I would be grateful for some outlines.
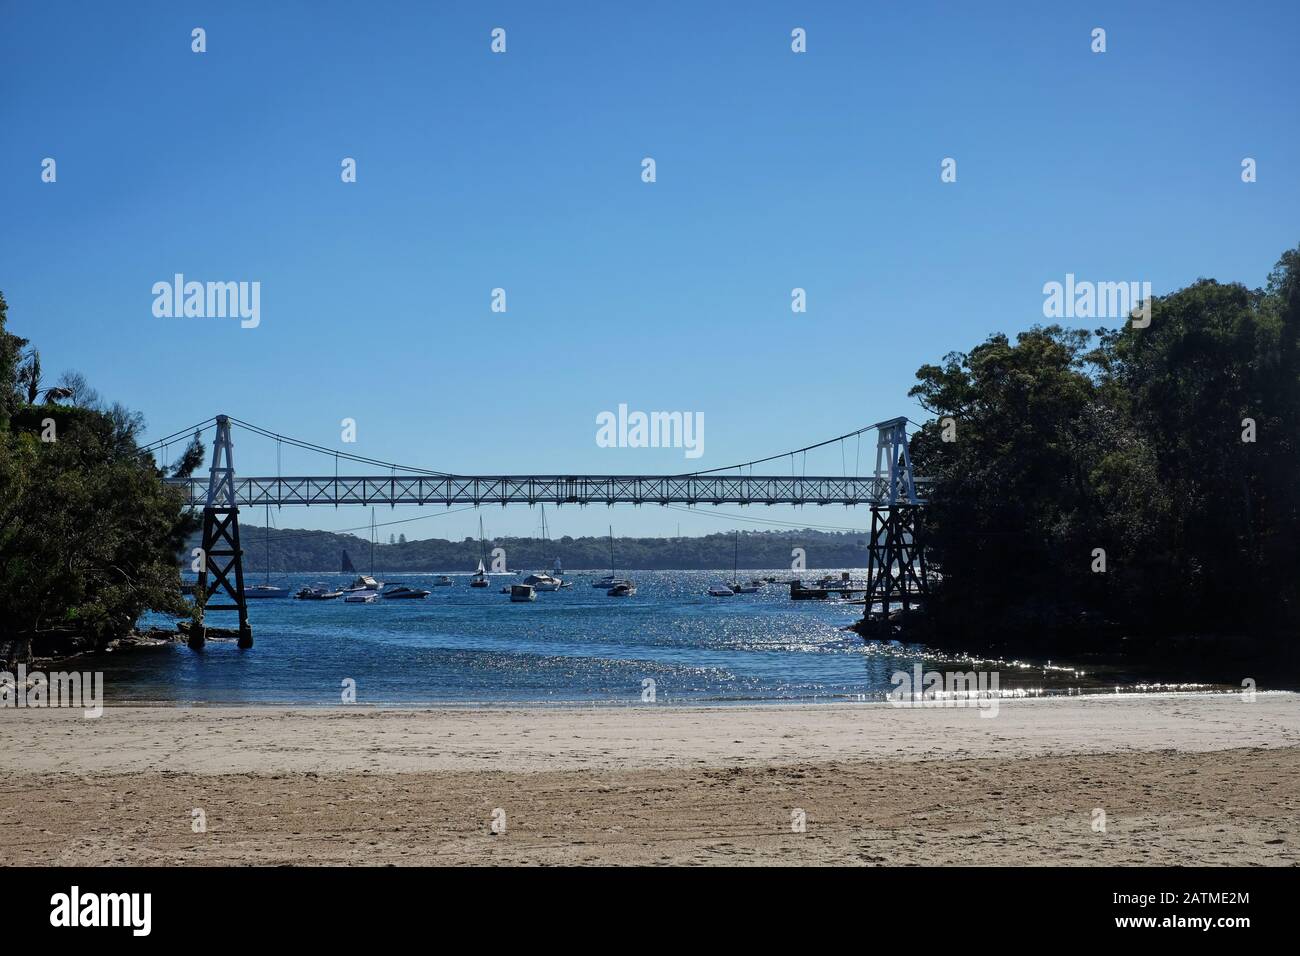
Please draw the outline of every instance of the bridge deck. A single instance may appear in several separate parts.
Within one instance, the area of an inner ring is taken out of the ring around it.
[[[887,504],[890,484],[886,478],[705,475],[669,476],[618,475],[511,475],[507,476],[433,476],[237,477],[233,480],[237,506],[385,505],[592,504],[697,504],[828,505]],[[200,507],[205,504],[208,478],[196,476],[167,480],[183,491],[187,505]],[[918,491],[923,489],[922,479],[917,479]]]

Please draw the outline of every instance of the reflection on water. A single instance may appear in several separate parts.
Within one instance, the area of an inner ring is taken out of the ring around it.
[[[931,659],[912,646],[868,644],[844,627],[861,615],[861,607],[838,601],[790,601],[786,586],[771,584],[755,594],[713,599],[705,591],[721,578],[711,572],[635,572],[638,595],[617,600],[590,586],[599,574],[573,575],[573,588],[538,595],[533,603],[512,603],[498,588],[520,577],[496,575],[489,589],[470,589],[467,575],[454,576],[454,587],[434,587],[435,575],[400,574],[400,582],[432,590],[428,599],[357,604],[287,599],[249,601],[256,647],[240,652],[232,642],[214,641],[198,653],[178,645],[102,658],[109,702],[136,700],[248,703],[338,704],[343,680],[355,680],[360,703],[640,702],[645,679],[653,680],[658,703],[880,699],[892,689],[891,675]],[[1071,669],[1003,666],[1002,686],[1061,691],[1090,683]],[[321,582],[337,587],[348,582],[343,575],[298,574],[279,577],[273,583],[292,589]],[[233,614],[213,614],[211,625],[233,625]],[[168,626],[169,621],[145,619],[140,624]],[[789,572],[746,572],[786,578]]]

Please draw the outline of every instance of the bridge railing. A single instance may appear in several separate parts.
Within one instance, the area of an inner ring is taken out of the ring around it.
[[[438,476],[236,477],[233,482],[237,506],[386,505],[592,504],[776,504],[887,504],[889,480],[877,477],[688,475],[680,476],[610,475],[518,475],[514,476]],[[183,492],[187,506],[202,507],[206,502],[207,478],[193,477],[166,480]],[[924,495],[929,481],[917,478],[918,494]]]

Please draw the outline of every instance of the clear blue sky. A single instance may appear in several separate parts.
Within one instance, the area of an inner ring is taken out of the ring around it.
[[[1300,149],[1296,102],[1300,23],[1296,3],[659,3],[71,3],[7,0],[0,11],[0,277],[14,331],[40,345],[49,377],[75,367],[106,396],[143,411],[155,437],[222,411],[284,433],[336,446],[342,417],[359,422],[358,454],[457,472],[678,472],[771,454],[916,409],[905,396],[917,367],[1001,330],[1013,333],[1042,320],[1042,283],[1073,273],[1098,280],[1149,280],[1158,295],[1205,276],[1260,285],[1278,254],[1300,240]],[[704,412],[705,457],[686,463],[680,451],[597,448],[594,416],[623,402],[635,409]],[[261,281],[261,327],[247,331],[228,319],[155,319],[151,286],[179,271],[191,279]],[[741,523],[660,510],[597,508],[549,513],[553,533],[673,534],[712,531]],[[753,518],[861,526],[866,509],[753,509]],[[295,510],[277,516],[279,526],[342,528],[366,523],[362,510]],[[472,512],[404,525],[409,538],[476,533]],[[275,473],[274,447],[249,438],[235,450],[243,473]],[[532,533],[536,512],[486,510],[490,533]],[[284,472],[329,471],[318,459],[285,453]],[[790,289],[807,288],[808,314],[790,312]],[[340,183],[341,158],[356,157],[359,182]],[[509,312],[489,312],[491,288],[506,288]],[[838,475],[838,448],[807,466]],[[507,29],[508,53],[491,54],[489,31]],[[807,29],[808,53],[790,52],[791,28]],[[940,183],[942,158],[958,159],[958,182]],[[205,27],[209,52],[191,53],[190,30]],[[1240,161],[1256,158],[1259,182],[1241,183]],[[1090,52],[1090,30],[1107,29],[1107,53]],[[41,183],[40,162],[57,159],[58,183]],[[657,160],[657,183],[640,181],[644,156]]]

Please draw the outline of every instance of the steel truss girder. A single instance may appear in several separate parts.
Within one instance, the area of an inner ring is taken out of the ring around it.
[[[511,475],[503,476],[446,476],[232,477],[234,506],[429,505],[585,504],[834,505],[887,505],[895,491],[888,477],[777,476]],[[200,478],[167,479],[185,495],[186,505],[203,506],[208,490]],[[918,490],[923,490],[928,482],[914,478]]]

